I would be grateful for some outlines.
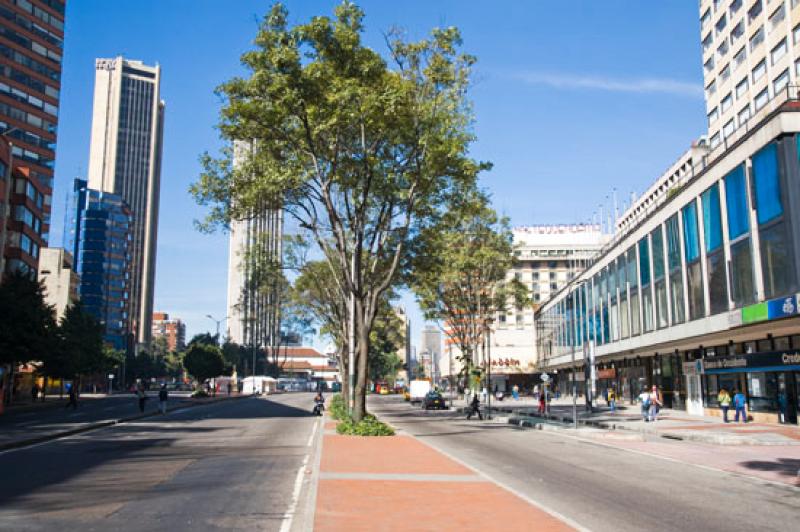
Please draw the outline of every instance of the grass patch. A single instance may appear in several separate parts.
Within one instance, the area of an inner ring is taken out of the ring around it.
[[[373,416],[368,414],[360,422],[356,423],[350,418],[346,417],[342,419],[336,428],[338,434],[346,435],[367,436],[393,436],[395,433],[393,429]]]

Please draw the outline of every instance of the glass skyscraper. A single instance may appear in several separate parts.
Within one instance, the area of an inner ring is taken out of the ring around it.
[[[132,347],[133,341],[130,323],[130,266],[131,230],[133,223],[131,211],[121,196],[88,188],[86,180],[76,179],[74,183],[74,216],[71,232],[71,246],[75,257],[74,266],[80,277],[79,294],[85,310],[95,316],[104,326],[104,340],[118,349],[127,350]]]

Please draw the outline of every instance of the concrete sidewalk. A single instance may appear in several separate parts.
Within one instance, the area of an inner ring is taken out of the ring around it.
[[[335,423],[327,422],[322,440],[322,452],[319,481],[317,489],[314,531],[419,530],[510,530],[564,531],[575,530],[564,521],[507,490],[471,469],[451,459],[411,436],[403,434],[391,437],[365,437],[335,435]]]

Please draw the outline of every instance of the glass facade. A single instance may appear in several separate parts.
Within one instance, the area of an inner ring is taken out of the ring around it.
[[[665,204],[666,216],[622,251],[612,248],[574,286],[573,293],[581,287],[582,294],[575,304],[565,305],[566,300],[546,302],[537,315],[540,355],[545,358],[565,354],[582,345],[586,338],[595,340],[599,347],[709,316],[715,316],[756,303],[794,295],[797,290],[796,263],[797,252],[792,243],[793,227],[790,222],[792,196],[787,192],[800,181],[800,175],[791,175],[800,165],[800,143],[800,134],[793,137],[782,137],[759,148],[696,196]],[[753,375],[761,390],[774,391],[777,385],[770,376]],[[764,307],[736,311],[749,316],[768,311]],[[575,324],[576,333],[571,336],[563,334],[564,323]],[[771,303],[768,317],[754,319],[772,319],[773,307]],[[746,344],[741,344],[741,352],[748,353]]]
[[[79,294],[85,309],[97,318],[105,328],[104,340],[117,349],[127,349],[130,330],[129,303],[130,297],[130,250],[132,217],[127,206],[120,196],[87,188],[85,180],[76,179],[74,188],[75,194],[75,212],[73,221],[72,246],[75,258],[74,269],[80,276]]]

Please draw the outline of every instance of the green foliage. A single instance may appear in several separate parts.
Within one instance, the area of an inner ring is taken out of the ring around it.
[[[17,272],[5,275],[0,286],[0,364],[40,360],[51,350],[55,325],[54,309],[44,303],[44,291],[41,284],[27,276]]]
[[[338,423],[336,429],[338,434],[361,436],[392,436],[396,433],[390,426],[378,420],[373,416],[368,414],[364,416],[361,421],[356,422],[349,418],[345,418]]]
[[[516,279],[506,280],[506,274],[513,264],[513,236],[507,219],[498,217],[489,204],[489,199],[485,194],[473,191],[450,199],[447,213],[423,230],[418,241],[413,270],[409,282],[427,318],[447,324],[446,330],[461,352],[465,369],[471,366],[477,346],[482,342],[487,322],[512,305],[522,308],[530,303],[526,287]]]
[[[348,418],[346,402],[341,394],[335,394],[331,399],[328,408],[332,418],[336,420],[342,420]]]
[[[213,335],[209,333],[200,333],[193,336],[188,345],[197,344],[201,344],[205,345],[218,346],[218,336],[215,334]]]
[[[389,304],[388,300],[384,300],[370,335],[369,355],[368,362],[370,379],[374,381],[394,377],[403,364],[403,361],[396,352],[404,346],[405,332],[405,323]]]
[[[184,357],[184,365],[188,373],[201,383],[208,379],[221,375],[225,367],[225,363],[220,348],[216,346],[202,343],[195,343],[190,345]]]
[[[130,383],[138,379],[148,381],[153,378],[164,377],[167,373],[166,362],[163,357],[155,356],[144,350],[141,350],[135,355],[131,353],[126,358],[126,376]]]
[[[398,31],[387,36],[391,63],[362,43],[364,12],[347,0],[334,9],[334,17],[318,16],[305,23],[290,27],[288,11],[278,3],[267,13],[254,40],[256,47],[240,58],[248,74],[229,80],[217,89],[224,102],[219,128],[224,141],[239,142],[235,165],[232,148],[225,149],[217,160],[208,154],[201,156],[202,173],[190,190],[198,203],[209,208],[208,216],[199,224],[202,231],[219,228],[267,209],[280,209],[308,233],[329,266],[340,301],[355,300],[357,348],[356,417],[364,415],[370,333],[384,294],[399,282],[398,273],[406,263],[411,241],[428,220],[440,216],[447,197],[474,188],[479,173],[490,166],[470,159],[472,114],[466,93],[474,57],[459,52],[461,38],[457,28],[434,29],[428,39],[408,43]]]

